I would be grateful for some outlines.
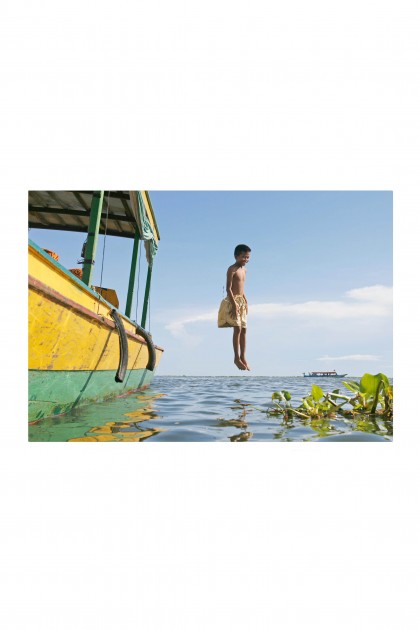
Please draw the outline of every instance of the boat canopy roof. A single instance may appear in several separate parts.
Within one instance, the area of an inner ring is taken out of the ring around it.
[[[336,374],[336,371],[334,370],[330,371],[313,371],[309,373],[311,374]]]
[[[34,228],[66,231],[87,232],[88,230],[91,204],[94,191],[29,191],[29,227]],[[138,192],[154,235],[156,240],[160,239],[158,228],[150,199],[146,191],[130,191],[114,191],[106,191],[104,195],[103,208],[99,232],[105,234],[123,237],[134,238],[137,225],[142,233],[137,196]]]

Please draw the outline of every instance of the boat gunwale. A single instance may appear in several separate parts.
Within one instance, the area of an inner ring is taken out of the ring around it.
[[[46,284],[34,277],[28,274],[28,286],[47,295],[56,301],[64,305],[69,307],[83,315],[100,322],[112,329],[116,328],[115,322],[98,315],[89,309],[68,298]],[[48,254],[29,238],[29,246],[31,247],[44,258],[47,263],[53,267],[57,267],[69,280],[77,285],[97,300],[103,303],[111,309],[116,311],[121,318],[135,327],[139,326],[138,323],[130,319],[123,313],[94,290],[78,278],[71,272]],[[147,345],[143,337],[125,329],[127,336],[138,342]],[[164,351],[160,346],[153,344],[157,350]]]

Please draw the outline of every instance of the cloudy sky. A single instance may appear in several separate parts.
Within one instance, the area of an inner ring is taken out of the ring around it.
[[[253,375],[300,375],[304,371],[333,369],[356,376],[366,372],[392,374],[392,192],[159,192],[151,191],[150,195],[160,229],[161,239],[153,271],[150,326],[155,342],[166,349],[159,370],[160,374],[224,375],[240,374],[233,364],[231,329],[217,329],[217,310],[224,293],[226,270],[234,261],[233,250],[238,243],[248,243],[252,251],[247,273],[246,292],[250,306],[248,324],[248,359]],[[117,289],[122,309],[125,304],[131,249],[127,239],[106,238],[103,285]],[[83,241],[82,235],[31,230],[30,237],[43,247],[54,249],[65,266],[74,267]],[[146,266],[144,251],[140,263],[140,286],[137,319],[141,318],[141,295],[144,290]],[[104,241],[101,236],[96,259],[101,262]],[[96,265],[94,282],[98,284],[101,264]]]

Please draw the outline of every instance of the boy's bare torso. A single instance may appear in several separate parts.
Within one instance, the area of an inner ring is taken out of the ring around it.
[[[244,294],[244,288],[246,275],[246,271],[244,267],[236,264],[230,266],[228,270],[228,278],[231,272],[232,276],[232,280],[231,289],[234,296],[238,295],[243,296]]]

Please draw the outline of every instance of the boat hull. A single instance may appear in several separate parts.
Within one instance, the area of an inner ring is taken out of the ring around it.
[[[163,352],[162,348],[155,346],[156,362],[153,370],[148,369],[149,351],[145,339],[136,332],[136,324],[118,312],[127,340],[127,368],[121,383],[115,379],[120,363],[120,337],[115,323],[111,316],[114,307],[35,245],[30,243],[29,250],[29,422],[49,416],[66,413],[77,406],[100,401],[149,386]]]
[[[32,422],[46,417],[68,413],[76,407],[96,402],[101,402],[110,398],[148,387],[152,381],[154,373],[145,369],[131,370],[123,383],[116,383],[115,378],[115,371],[107,370],[86,371],[82,370],[29,370],[29,421]]]

